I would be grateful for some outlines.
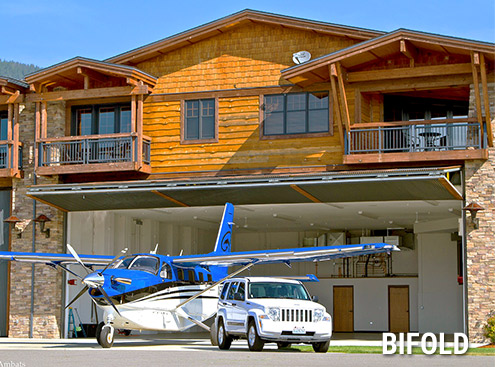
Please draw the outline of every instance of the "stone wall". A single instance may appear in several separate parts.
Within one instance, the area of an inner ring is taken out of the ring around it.
[[[495,185],[495,148],[489,148],[489,159],[485,161],[467,161],[465,166],[466,204],[476,202],[485,209],[477,214],[479,221],[479,229],[475,229],[471,223],[470,215],[468,212],[466,221],[467,285],[468,326],[470,342],[478,342],[484,340],[482,328],[486,322],[489,313],[495,311]],[[490,83],[489,88],[490,109],[491,117],[495,117],[495,83]],[[473,87],[471,85],[470,110],[470,116],[475,118],[476,114]],[[495,121],[492,120],[492,127],[495,135]]]
[[[35,252],[63,252],[63,213],[54,208],[36,201],[36,210],[34,214],[33,200],[25,195],[28,186],[35,184],[34,166],[34,123],[35,109],[34,104],[28,104],[23,107],[20,117],[20,140],[23,144],[23,164],[24,178],[12,180],[12,214],[21,219],[27,219],[31,221],[22,233],[22,237],[18,239],[13,231],[11,237],[11,250],[31,252],[33,243],[33,227],[35,227]],[[58,271],[45,265],[35,265],[34,294],[33,338],[57,338],[61,336],[62,298],[62,274]],[[30,316],[31,310],[32,268],[31,264],[12,262],[10,276],[10,302],[9,337],[29,337],[31,320]],[[49,136],[61,136],[65,125],[65,102],[49,103],[47,110],[50,129],[48,131]],[[50,228],[50,239],[46,237],[40,230],[39,225],[31,220],[40,214],[46,215],[52,220],[46,223],[46,228]],[[37,176],[36,184],[51,184],[58,183],[58,177],[49,178]]]

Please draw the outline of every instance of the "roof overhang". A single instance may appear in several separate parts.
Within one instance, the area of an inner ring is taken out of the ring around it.
[[[384,34],[384,32],[373,30],[347,26],[292,17],[270,13],[246,9],[214,21],[172,36],[110,58],[105,60],[114,63],[131,64],[135,64],[159,55],[200,41],[213,36],[218,35],[240,25],[251,23],[259,23],[298,29],[308,31],[329,35],[335,35],[360,40],[365,40],[379,36]]]
[[[57,87],[63,87],[69,89],[81,89],[85,88],[85,78],[90,78],[104,87],[114,80],[119,80],[121,85],[145,85],[152,89],[156,85],[157,78],[131,66],[121,65],[80,57],[76,57],[29,74],[25,78],[32,91],[41,92],[41,87],[45,87],[51,90]]]
[[[447,54],[464,55],[469,59],[472,52],[484,53],[487,61],[493,63],[495,55],[495,44],[486,42],[475,41],[402,29],[374,38],[301,64],[286,69],[281,72],[283,78],[297,84],[303,85],[304,81],[313,79],[317,76],[317,81],[328,80],[329,76],[329,65],[338,62],[346,69],[354,69],[364,64],[368,64],[407,51],[401,50],[401,43],[406,45],[413,49],[420,49]]]
[[[8,103],[19,102],[18,99],[20,95],[26,93],[29,87],[27,83],[13,78],[0,76],[0,104]]]
[[[154,208],[190,206],[212,206],[223,205],[228,201],[236,205],[251,204],[278,204],[324,202],[398,201],[403,200],[462,200],[462,196],[453,184],[447,179],[447,175],[461,168],[404,169],[372,171],[357,171],[298,176],[269,176],[254,178],[232,178],[191,181],[165,181],[149,180],[132,182],[35,186],[28,189],[27,195],[35,199],[64,211],[83,211]]]

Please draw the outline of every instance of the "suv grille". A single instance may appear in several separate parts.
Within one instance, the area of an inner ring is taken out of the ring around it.
[[[294,322],[313,322],[313,312],[312,310],[296,309],[281,309],[281,321]]]

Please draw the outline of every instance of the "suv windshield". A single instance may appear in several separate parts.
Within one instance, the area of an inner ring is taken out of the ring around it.
[[[249,298],[253,299],[258,298],[272,298],[287,299],[310,300],[309,295],[305,288],[301,284],[295,283],[273,282],[249,282],[248,294]]]

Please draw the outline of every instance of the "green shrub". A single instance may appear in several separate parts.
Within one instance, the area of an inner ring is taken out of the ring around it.
[[[483,329],[484,329],[484,336],[489,339],[491,343],[495,344],[495,312],[491,312],[491,316],[488,319],[486,324]]]

